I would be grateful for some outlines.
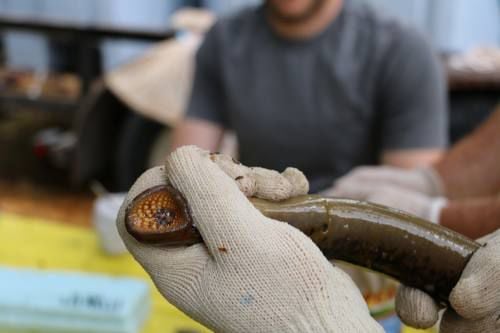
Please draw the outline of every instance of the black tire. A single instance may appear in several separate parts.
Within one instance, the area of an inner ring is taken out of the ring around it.
[[[141,116],[137,114],[130,114],[125,120],[117,145],[114,169],[115,191],[126,191],[132,186],[135,181],[148,167],[148,161],[152,146],[155,141],[160,134],[165,129],[164,125],[150,119]]]

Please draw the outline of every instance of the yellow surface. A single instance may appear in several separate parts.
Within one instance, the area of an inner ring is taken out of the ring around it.
[[[405,327],[402,332],[403,333],[432,333],[436,332],[437,333],[437,329],[420,330],[407,327]]]
[[[153,304],[152,313],[141,333],[210,332],[210,331],[192,320],[168,303],[164,299],[158,292],[145,272],[129,255],[113,256],[107,256],[100,249],[96,235],[89,229],[57,223],[50,223],[40,219],[9,214],[0,213],[0,265],[37,268],[44,270],[63,270],[91,272],[116,276],[129,276],[143,279],[151,285],[151,289]],[[405,328],[403,333],[415,333],[430,332]]]
[[[98,245],[97,239],[92,230],[58,223],[48,223],[39,219],[0,213],[0,265],[37,268],[44,270],[63,270],[92,272],[117,276],[129,276],[144,279],[151,285],[152,300],[153,304],[151,316],[147,321],[142,333],[207,332],[211,332],[200,325],[166,302],[156,290],[149,278],[140,266],[134,261],[130,255],[124,255],[116,257],[107,256],[102,253]]]

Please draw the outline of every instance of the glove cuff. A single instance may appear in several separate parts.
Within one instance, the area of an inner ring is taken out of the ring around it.
[[[445,196],[445,189],[444,184],[441,178],[434,168],[431,167],[419,168],[420,174],[424,177],[427,182],[428,186],[428,192],[427,194],[433,197],[440,197]]]
[[[441,197],[437,198],[432,201],[429,209],[429,213],[428,220],[436,224],[440,224],[440,215],[443,208],[444,207],[448,204],[448,202],[445,198]]]

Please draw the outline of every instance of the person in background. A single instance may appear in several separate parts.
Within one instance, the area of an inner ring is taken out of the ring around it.
[[[280,170],[292,166],[302,170],[308,178],[312,193],[327,188],[336,179],[357,166],[378,163],[407,168],[427,165],[437,160],[447,144],[447,122],[445,84],[441,67],[427,42],[416,32],[376,13],[369,6],[353,1],[331,0],[267,0],[260,5],[219,20],[208,32],[196,55],[194,81],[184,120],[176,126],[172,141],[173,148],[191,144],[212,151],[218,151],[225,130],[234,130],[238,143],[238,159],[247,165]],[[395,315],[393,302],[396,286],[376,274],[355,274],[349,270],[374,310],[373,315],[383,320],[387,332],[399,332],[400,323]]]
[[[447,143],[445,84],[439,63],[426,41],[414,31],[376,13],[367,6],[353,1],[331,0],[268,0],[256,8],[250,8],[230,17],[219,20],[208,33],[197,54],[193,87],[184,120],[176,128],[173,139],[173,148],[188,144],[193,144],[212,151],[218,151],[224,130],[230,129],[235,132],[239,147],[239,158],[243,163],[281,170],[290,165],[302,169],[310,181],[313,192],[329,187],[334,180],[356,166],[379,163],[406,168],[427,165],[438,159]]]
[[[423,218],[442,225],[472,238],[481,237],[500,228],[500,105],[486,121],[473,132],[454,145],[441,159],[429,167],[406,170],[389,167],[360,167],[337,181],[332,188],[324,192],[325,194],[375,202],[410,212]]]

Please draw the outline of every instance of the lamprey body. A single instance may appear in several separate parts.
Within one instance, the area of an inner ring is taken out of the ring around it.
[[[337,259],[368,268],[395,278],[403,284],[423,290],[442,303],[448,303],[448,297],[473,253],[479,248],[480,244],[446,228],[384,206],[358,201],[323,197],[312,195],[305,195],[282,201],[274,202],[252,198],[251,202],[267,217],[288,223],[305,233],[321,250],[328,259]],[[193,226],[187,202],[178,191],[167,184],[150,189],[136,197],[127,208],[126,221],[127,229],[138,241],[162,246],[187,245],[201,242],[202,238]],[[175,212],[174,222],[167,223],[171,216],[170,212]]]

